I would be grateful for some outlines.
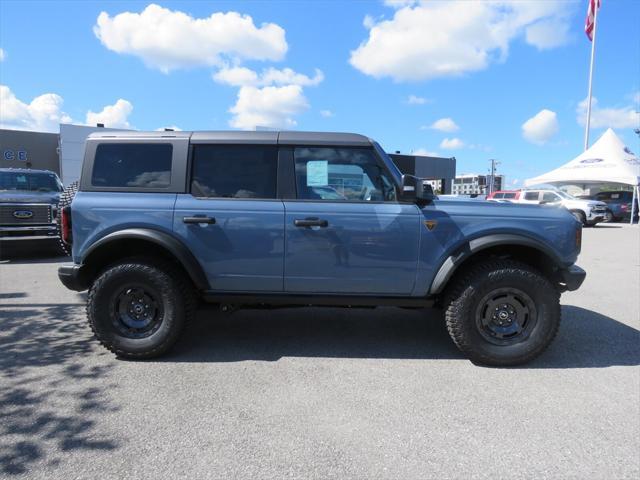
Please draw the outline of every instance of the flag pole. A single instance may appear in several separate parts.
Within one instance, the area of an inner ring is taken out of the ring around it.
[[[599,1],[595,0],[593,4],[595,6],[592,44],[590,64],[588,95],[587,113],[585,133],[584,150],[586,151],[589,146],[589,138],[592,103],[592,92],[593,72],[595,52],[597,28],[597,18],[599,7]]]

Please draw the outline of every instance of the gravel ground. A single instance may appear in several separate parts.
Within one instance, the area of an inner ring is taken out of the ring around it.
[[[40,479],[110,478],[440,478],[640,478],[640,229],[636,226],[606,226],[584,230],[584,250],[578,263],[589,273],[581,290],[563,295],[563,323],[555,343],[541,358],[523,368],[495,369],[476,366],[458,354],[436,314],[388,308],[373,310],[303,309],[272,311],[241,311],[222,315],[210,309],[201,311],[196,325],[171,354],[158,361],[130,362],[117,360],[94,341],[85,323],[84,295],[65,290],[55,276],[60,258],[25,257],[24,252],[2,252],[10,259],[0,262],[0,477]]]

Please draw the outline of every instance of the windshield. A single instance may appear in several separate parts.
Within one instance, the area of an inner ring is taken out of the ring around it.
[[[34,173],[5,171],[0,173],[0,190],[27,191],[50,192],[62,192],[62,186],[57,176],[53,173]]]
[[[575,200],[576,198],[569,194],[563,191],[558,190],[556,193],[565,199],[571,200]]]

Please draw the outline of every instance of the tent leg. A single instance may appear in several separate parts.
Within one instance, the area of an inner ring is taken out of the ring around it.
[[[632,201],[632,208],[630,218],[630,224],[633,225],[634,218],[636,211],[635,207],[636,205],[636,200],[640,201],[638,198],[640,195],[639,196],[640,190],[640,186],[635,185],[633,190]],[[640,221],[639,219],[639,223],[640,225]]]

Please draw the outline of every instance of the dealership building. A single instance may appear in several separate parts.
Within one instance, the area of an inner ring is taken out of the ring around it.
[[[123,131],[119,129],[110,129],[99,126],[94,127],[80,125],[60,124],[60,134],[0,129],[0,150],[2,157],[0,168],[19,168],[46,169],[57,173],[65,186],[79,179],[83,160],[85,139],[92,133],[98,131]],[[404,155],[398,153],[390,155],[403,174],[410,174],[425,179],[425,183],[431,184],[435,192],[446,194],[451,193],[451,185],[455,177],[456,159],[414,155]]]

